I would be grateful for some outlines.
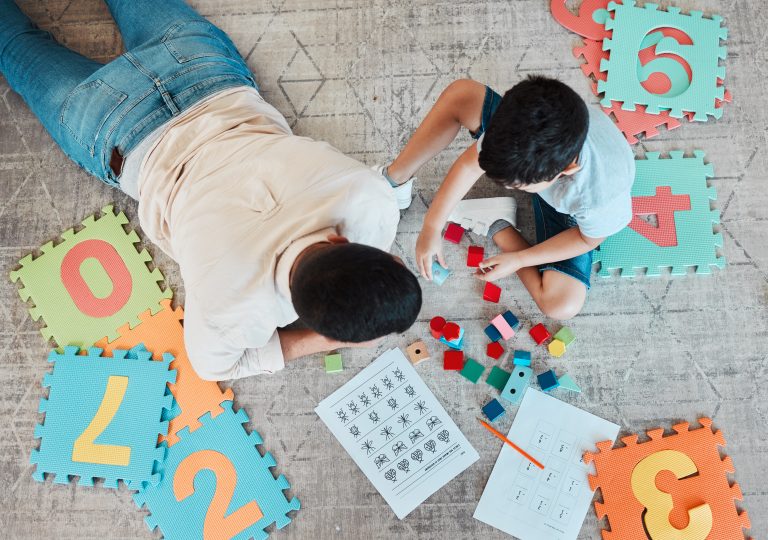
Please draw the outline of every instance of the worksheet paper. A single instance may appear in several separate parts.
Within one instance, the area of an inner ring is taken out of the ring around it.
[[[392,349],[381,356],[346,384],[320,403],[315,410],[341,444],[391,507],[399,519],[403,518],[426,499],[477,460],[479,456],[416,372],[410,362],[399,349]]]
[[[619,426],[529,387],[526,393],[508,435],[508,439],[520,446],[545,466],[544,470],[540,470],[512,448],[504,444],[474,514],[475,518],[522,540],[565,540],[576,539],[593,497],[586,477],[589,472],[594,473],[593,466],[582,462],[583,453],[588,450],[595,450],[597,442],[608,440],[614,441],[619,431]]]

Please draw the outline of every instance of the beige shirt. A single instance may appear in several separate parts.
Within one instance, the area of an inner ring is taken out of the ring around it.
[[[325,240],[330,233],[346,236],[349,240],[388,250],[394,239],[399,218],[394,193],[384,178],[326,143],[293,135],[283,116],[252,88],[244,87],[224,91],[185,114],[169,127],[144,159],[138,183],[140,222],[148,237],[179,263],[186,290],[185,321],[186,350],[200,377],[219,380],[273,372],[285,366],[277,330],[297,320],[289,288],[289,272],[298,254],[311,244]]]

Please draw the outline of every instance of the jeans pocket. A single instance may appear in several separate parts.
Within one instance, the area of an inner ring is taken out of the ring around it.
[[[73,89],[65,99],[60,114],[60,122],[80,145],[87,149],[91,156],[95,155],[96,144],[107,121],[119,105],[127,98],[128,95],[113,88],[101,80],[97,79],[80,85]]]
[[[189,21],[173,25],[163,37],[162,41],[172,56],[180,63],[185,63],[199,58],[214,57],[233,58],[233,52],[220,35],[220,31],[211,23],[204,21]]]

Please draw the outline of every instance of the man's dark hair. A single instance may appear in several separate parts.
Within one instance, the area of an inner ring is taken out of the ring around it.
[[[479,164],[489,178],[507,187],[516,187],[551,180],[577,158],[585,142],[589,124],[588,112],[585,102],[569,87],[558,80],[534,75],[516,85],[505,93],[486,130],[479,156]]]
[[[390,254],[375,248],[359,244],[350,243],[331,245],[307,255],[305,260],[300,260],[295,269],[290,286],[294,307],[301,320],[312,329],[324,336],[344,342],[363,342],[375,339],[394,332],[401,333],[408,329],[415,321],[421,308],[422,294],[416,276]]]

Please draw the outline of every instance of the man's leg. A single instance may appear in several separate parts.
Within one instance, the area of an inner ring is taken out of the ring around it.
[[[49,33],[39,29],[23,14],[12,0],[0,0],[0,70],[13,90],[20,94],[48,131],[56,138],[60,131],[59,117],[63,102],[70,91],[104,65],[85,57],[57,43]]]
[[[175,23],[198,20],[202,21],[206,20],[182,0],[105,0],[123,38],[126,50],[130,50],[152,40],[156,40],[163,36],[166,30]]]

